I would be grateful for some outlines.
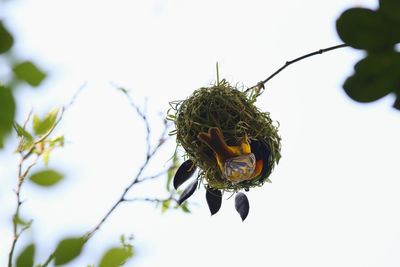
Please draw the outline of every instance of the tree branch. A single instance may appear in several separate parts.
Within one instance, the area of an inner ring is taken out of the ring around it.
[[[146,138],[147,150],[146,154],[149,159],[151,152],[150,133],[151,133],[150,126],[149,122],[147,118],[146,112],[141,110],[138,105],[134,102],[132,98],[128,92],[125,88],[119,87],[117,86],[116,88],[124,94],[128,100],[129,104],[134,108],[137,114],[142,120],[145,126],[146,134]],[[145,105],[146,106],[147,104],[147,99]]]
[[[245,92],[249,92],[250,90],[255,89],[259,91],[257,96],[261,94],[263,92],[260,90],[263,90],[266,83],[290,65],[307,58],[310,57],[317,55],[322,54],[326,52],[345,47],[349,47],[348,46],[347,44],[339,44],[341,45],[337,45],[316,51],[310,53],[289,61],[286,61],[285,64],[269,76],[264,80],[258,83],[258,84],[247,89]]]
[[[174,199],[172,195],[169,197],[164,199],[152,198],[136,198],[126,199],[123,201],[128,202],[135,202],[139,201],[142,202],[146,202],[161,203],[170,200],[175,200],[173,201],[177,202],[177,199]]]
[[[153,149],[148,152],[144,162],[130,184],[125,188],[118,201],[116,201],[105,215],[94,228],[85,234],[84,237],[85,242],[87,242],[101,227],[118,206],[123,202],[127,201],[126,196],[131,189],[134,185],[144,181],[150,178],[146,178],[140,179],[145,169],[148,165],[153,156],[157,153],[159,149],[165,142],[165,136],[167,132],[167,129],[164,129],[161,135],[157,144]],[[142,120],[147,122],[144,122],[147,128],[148,122],[146,116],[141,116]],[[163,128],[168,128],[167,122],[165,123]],[[156,174],[155,176],[159,177],[162,174]],[[147,142],[151,140],[146,138]],[[150,148],[150,145],[146,146]]]
[[[160,172],[153,175],[144,177],[140,179],[138,179],[136,183],[140,183],[145,181],[152,180],[158,178],[168,172],[170,168],[166,169],[168,170],[164,170]]]

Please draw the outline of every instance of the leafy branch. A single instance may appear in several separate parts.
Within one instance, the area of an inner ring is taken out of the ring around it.
[[[16,244],[23,232],[30,228],[32,224],[32,220],[28,222],[21,219],[21,209],[23,202],[21,195],[21,191],[24,183],[30,174],[32,169],[38,162],[41,156],[47,166],[49,153],[54,148],[63,146],[64,142],[63,137],[50,138],[55,129],[62,119],[65,112],[74,102],[77,96],[84,87],[83,85],[75,94],[67,106],[62,107],[61,112],[57,109],[52,110],[41,119],[31,111],[22,126],[14,122],[14,128],[19,138],[17,149],[20,158],[18,166],[18,180],[17,187],[14,191],[16,196],[16,208],[13,217],[13,237],[8,259],[8,267],[12,266]],[[45,171],[39,172],[30,176],[31,181],[42,186],[47,186],[57,183],[63,176],[56,171],[48,170]],[[33,115],[32,129],[33,127],[33,134],[27,130],[27,126],[31,119]]]

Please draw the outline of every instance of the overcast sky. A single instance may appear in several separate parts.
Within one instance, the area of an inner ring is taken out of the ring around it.
[[[215,81],[215,61],[220,63],[220,76],[231,82],[252,86],[280,67],[284,62],[315,50],[341,43],[335,31],[335,19],[347,8],[355,6],[375,7],[378,1],[348,0],[325,1],[309,0],[264,1],[206,0],[199,1],[171,0],[119,0],[115,1],[63,0],[20,0],[3,2],[0,13],[17,38],[15,52],[22,58],[32,59],[49,72],[49,78],[40,89],[21,88],[17,93],[19,108],[17,118],[21,122],[32,107],[39,115],[53,107],[65,104],[79,87],[87,81],[87,86],[65,116],[57,131],[66,135],[67,145],[53,154],[50,165],[66,173],[65,181],[52,190],[43,190],[27,183],[22,196],[27,200],[22,211],[26,218],[34,218],[34,226],[21,240],[19,246],[35,240],[39,245],[37,258],[40,263],[61,238],[70,235],[79,235],[93,227],[117,199],[145,158],[144,128],[125,98],[109,84],[114,83],[130,89],[133,99],[141,106],[148,97],[148,113],[151,118],[152,138],[156,140],[161,128],[161,116],[165,115],[169,101],[186,98],[194,90]],[[84,266],[97,263],[101,255],[109,246],[118,244],[119,234],[134,234],[136,255],[126,266],[195,266],[268,266],[279,267],[302,266],[312,267],[327,266],[400,266],[400,197],[399,190],[400,112],[391,108],[394,98],[389,96],[373,104],[360,105],[348,98],[341,87],[346,77],[352,73],[353,64],[364,55],[348,47],[306,60],[291,66],[268,83],[265,91],[256,104],[279,122],[282,139],[282,160],[270,177],[273,182],[249,191],[250,213],[244,224],[234,209],[234,201],[226,195],[219,213],[211,218],[204,198],[205,192],[203,188],[192,197],[195,204],[190,215],[174,211],[161,215],[152,204],[132,203],[121,206],[85,248],[81,258],[67,266]],[[12,189],[16,186],[17,156],[12,154],[16,142],[10,141],[7,149],[0,152],[0,252],[0,265],[5,266],[12,233],[10,221],[15,201]],[[165,179],[134,189],[132,196],[163,197]],[[172,138],[151,166],[148,173],[156,173],[166,167],[176,145]]]

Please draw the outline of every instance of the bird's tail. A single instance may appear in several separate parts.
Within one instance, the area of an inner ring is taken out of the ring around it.
[[[198,134],[198,138],[203,142],[209,146],[220,158],[223,162],[224,160],[237,156],[232,150],[226,143],[224,139],[224,137],[220,129],[215,127],[211,127],[210,129],[209,127],[208,133],[202,132]]]

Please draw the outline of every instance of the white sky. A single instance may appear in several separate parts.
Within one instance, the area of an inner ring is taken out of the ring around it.
[[[233,83],[241,82],[249,87],[267,76],[286,61],[315,50],[340,43],[334,28],[334,21],[344,9],[357,5],[375,7],[377,1],[349,0],[324,1],[310,0],[263,1],[207,0],[200,1],[162,0],[138,1],[19,0],[2,3],[1,14],[17,36],[16,51],[22,58],[33,59],[51,74],[41,89],[22,89],[17,92],[19,103],[18,118],[21,122],[31,108],[40,113],[67,102],[81,84],[88,82],[86,89],[66,115],[58,131],[66,134],[68,145],[54,154],[50,166],[64,171],[67,175],[65,182],[52,190],[43,190],[27,183],[22,195],[27,199],[21,214],[35,219],[33,229],[25,234],[19,247],[33,240],[39,243],[37,259],[40,263],[60,239],[68,235],[79,235],[93,227],[119,196],[142,162],[144,155],[144,128],[125,98],[109,84],[113,82],[131,89],[133,98],[141,105],[148,96],[148,107],[155,140],[159,131],[159,113],[165,114],[169,101],[187,97],[193,90],[210,84],[215,78],[215,61],[219,62],[221,75]],[[225,200],[219,213],[210,218],[202,188],[192,199],[198,203],[190,216],[175,211],[162,215],[149,204],[136,203],[122,205],[85,248],[82,258],[67,266],[84,266],[89,263],[97,263],[103,251],[110,246],[117,244],[119,235],[134,233],[137,256],[125,266],[228,266],[232,267],[245,266],[400,266],[400,229],[398,160],[400,125],[400,113],[390,108],[394,98],[390,96],[374,104],[360,105],[350,100],[340,87],[362,53],[345,48],[298,63],[290,67],[267,84],[267,91],[259,98],[258,106],[281,123],[282,159],[270,178],[274,182],[248,192],[251,207],[249,217],[242,223],[234,208],[233,199]],[[12,233],[10,221],[15,201],[12,190],[16,183],[17,156],[11,156],[15,143],[0,152],[0,237],[0,266],[5,266]],[[134,190],[131,195],[162,197],[165,181],[161,180]],[[175,149],[172,139],[149,169],[155,173],[164,167]]]

